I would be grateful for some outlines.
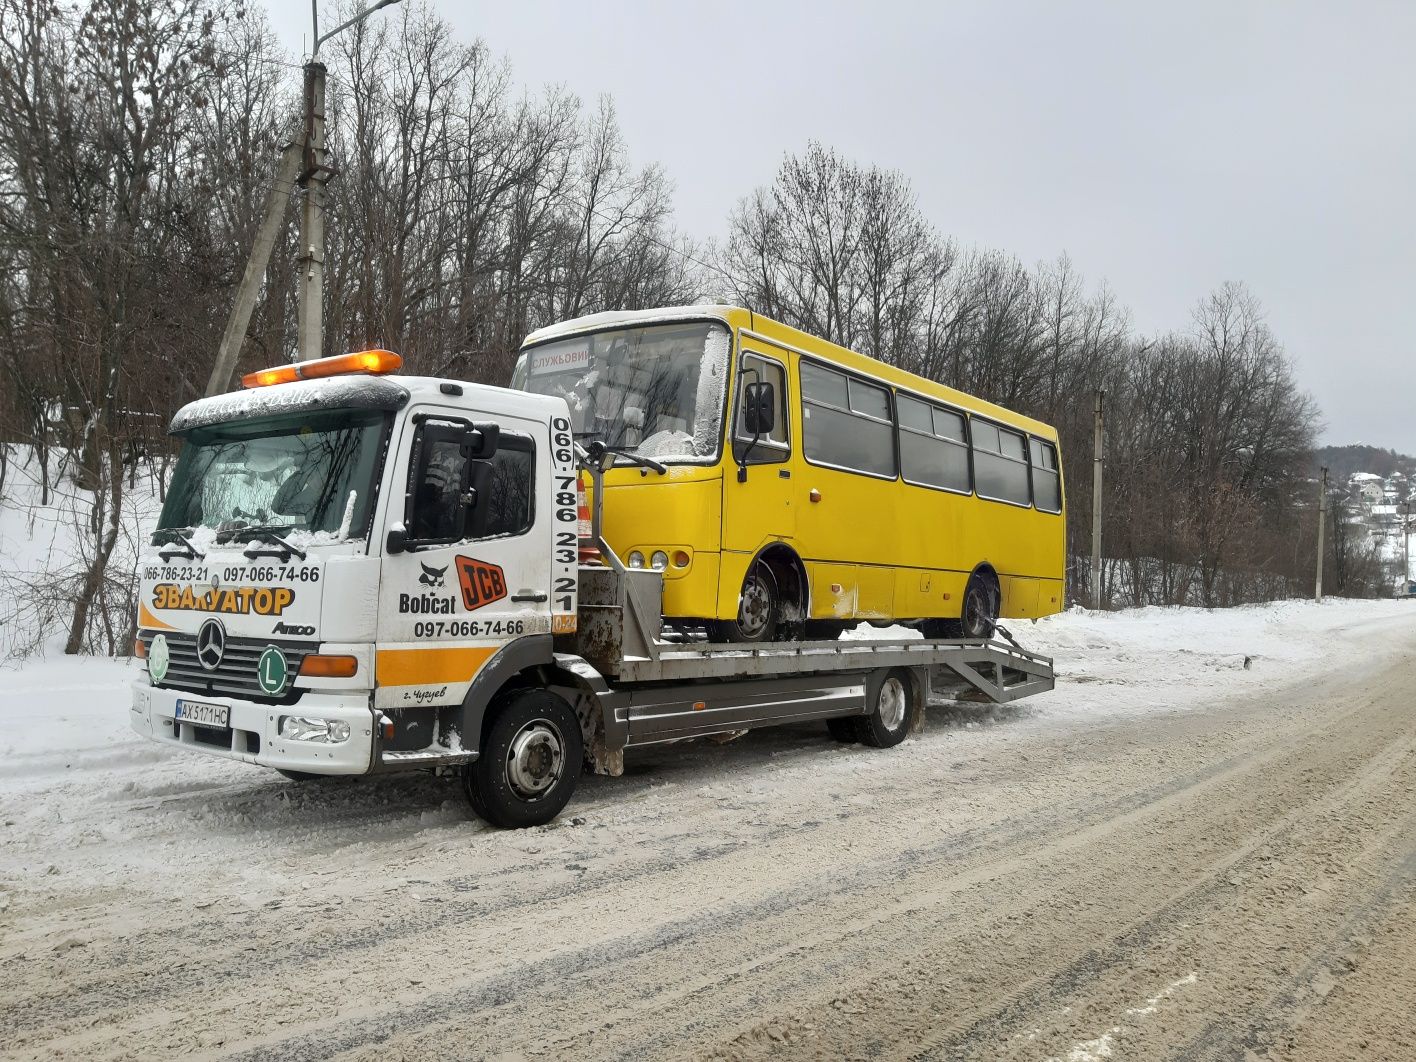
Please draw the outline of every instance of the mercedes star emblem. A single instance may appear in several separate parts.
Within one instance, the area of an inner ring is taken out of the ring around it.
[[[220,621],[208,618],[199,629],[196,642],[196,655],[202,667],[209,671],[215,670],[220,664],[224,655],[226,634]]]

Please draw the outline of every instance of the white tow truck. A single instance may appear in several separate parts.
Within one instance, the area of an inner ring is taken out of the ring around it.
[[[147,671],[133,686],[131,726],[157,741],[276,769],[292,779],[426,769],[458,771],[473,809],[492,825],[518,827],[547,823],[569,802],[582,769],[618,776],[627,748],[787,722],[822,720],[836,739],[890,747],[922,724],[924,706],[941,698],[1004,702],[1053,688],[1052,660],[1003,642],[917,639],[719,645],[661,623],[661,572],[627,568],[599,534],[599,510],[586,520],[582,473],[593,489],[613,456],[577,444],[563,399],[449,380],[390,376],[402,362],[389,351],[367,351],[250,374],[246,390],[190,403],[170,425],[184,443],[158,528],[140,558],[139,645]]]

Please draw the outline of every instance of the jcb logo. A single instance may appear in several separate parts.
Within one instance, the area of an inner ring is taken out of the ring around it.
[[[502,567],[458,555],[456,563],[464,607],[470,612],[507,596],[506,584]]]

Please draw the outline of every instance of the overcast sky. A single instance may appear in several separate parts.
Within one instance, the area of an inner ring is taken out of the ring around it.
[[[961,242],[1006,250],[1031,263],[1066,252],[1092,283],[1106,278],[1144,332],[1183,328],[1197,299],[1225,280],[1242,280],[1256,294],[1326,416],[1325,442],[1364,442],[1416,454],[1416,20],[1416,2],[1270,3],[1250,2],[1091,3],[713,2],[433,2],[465,40],[481,37],[511,60],[517,80],[530,89],[561,81],[588,102],[610,93],[636,162],[660,162],[675,181],[678,227],[700,238],[722,236],[728,211],[749,189],[769,182],[782,156],[815,138],[855,159],[900,169],[912,180],[926,215]],[[276,31],[295,56],[308,47],[309,8],[299,0],[268,1]]]

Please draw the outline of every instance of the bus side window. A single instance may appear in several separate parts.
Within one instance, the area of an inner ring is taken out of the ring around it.
[[[734,455],[741,460],[745,453],[748,463],[772,463],[786,460],[790,450],[786,379],[785,370],[781,363],[748,353],[741,362],[745,371],[739,374],[739,385],[736,406],[734,436]],[[762,432],[749,453],[748,447],[755,436],[745,422],[746,401],[750,388],[754,394],[759,383],[771,388],[774,415],[769,429]]]
[[[965,493],[970,491],[967,446],[963,415],[936,407],[904,394],[896,393],[902,478],[912,484]]]
[[[802,395],[803,453],[809,462],[890,479],[896,476],[895,434],[888,389],[803,360],[799,369]]]
[[[972,423],[976,492],[982,497],[1030,507],[1029,469],[1024,436],[1017,433],[975,418]]]
[[[1055,513],[1061,512],[1061,486],[1055,445],[1034,437],[1030,441],[1032,463],[1033,489],[1035,505],[1039,510]]]

